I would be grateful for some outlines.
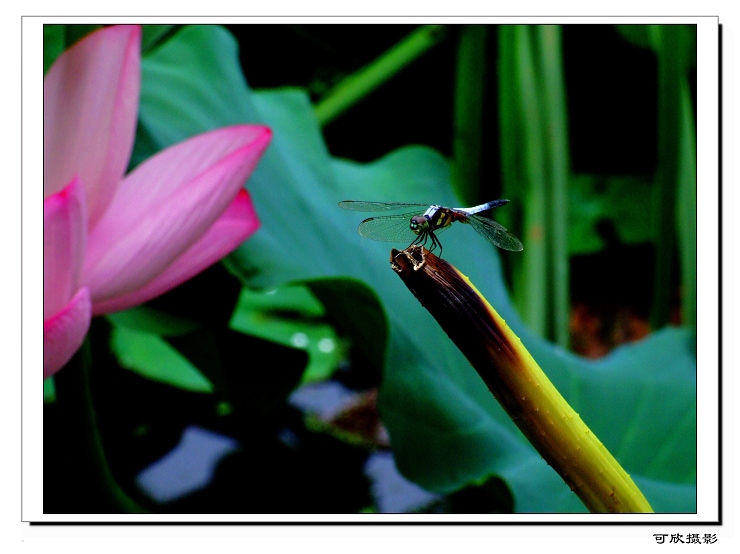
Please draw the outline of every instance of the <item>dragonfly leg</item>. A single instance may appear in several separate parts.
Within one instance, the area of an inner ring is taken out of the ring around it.
[[[426,245],[427,237],[427,233],[423,232],[419,234],[409,246],[416,245]]]
[[[436,247],[438,246],[440,250],[439,251],[439,257],[441,258],[443,248],[442,247],[441,243],[437,238],[433,231],[429,231],[429,233],[428,233],[431,238],[432,242],[432,246],[429,252],[433,252]]]

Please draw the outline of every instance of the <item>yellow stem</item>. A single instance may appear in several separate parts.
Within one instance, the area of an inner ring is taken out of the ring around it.
[[[431,254],[422,247],[413,246],[402,252],[391,250],[391,265],[407,286],[434,317],[471,363],[497,400],[544,459],[565,481],[591,512],[616,512],[621,513],[652,512],[650,505],[630,477],[557,390],[515,334],[467,278],[451,265]]]

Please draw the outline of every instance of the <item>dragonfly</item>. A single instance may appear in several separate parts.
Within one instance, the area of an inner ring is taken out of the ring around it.
[[[505,250],[514,251],[523,251],[523,244],[503,226],[491,219],[477,214],[504,205],[510,200],[500,199],[468,208],[449,208],[438,205],[412,203],[357,201],[341,201],[339,207],[349,210],[363,212],[380,212],[404,210],[404,213],[393,215],[383,215],[366,219],[359,224],[358,231],[361,236],[377,241],[394,242],[403,242],[412,241],[410,245],[425,245],[430,238],[432,243],[431,252],[438,246],[442,254],[442,246],[436,235],[446,230],[456,221],[471,225],[475,231],[496,246]]]

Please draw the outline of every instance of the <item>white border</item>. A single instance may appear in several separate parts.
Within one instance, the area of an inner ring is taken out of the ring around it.
[[[91,22],[85,18],[24,18],[22,22],[23,104],[23,351],[23,489],[22,520],[27,521],[101,521],[164,521],[365,522],[473,522],[477,521],[520,522],[618,522],[715,521],[717,517],[717,392],[717,304],[718,259],[717,249],[704,247],[717,243],[718,198],[717,193],[717,111],[718,107],[717,70],[718,27],[716,18],[653,18],[631,17],[601,18],[584,17],[530,18],[424,18],[424,23],[581,23],[696,23],[698,27],[698,104],[697,149],[698,184],[698,276],[698,412],[699,416],[698,469],[700,487],[698,491],[698,514],[654,514],[630,516],[551,514],[536,515],[522,514],[489,516],[467,515],[440,515],[428,516],[383,514],[365,515],[256,515],[152,516],[44,515],[42,508],[42,482],[43,468],[41,440],[43,436],[41,397],[42,338],[40,332],[43,309],[41,296],[43,267],[41,200],[42,196],[42,75],[38,68],[42,55],[42,23]],[[168,18],[96,18],[95,22],[116,23],[214,23],[219,22],[294,23],[306,20],[297,17],[237,18]],[[409,23],[423,18],[371,17],[359,19],[343,17],[328,19],[332,23]],[[635,531],[644,536],[645,530],[638,527]],[[319,23],[321,19],[311,18],[310,23]],[[619,536],[629,527],[618,529]]]

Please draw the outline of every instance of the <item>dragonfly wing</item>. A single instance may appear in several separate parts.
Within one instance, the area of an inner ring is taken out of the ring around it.
[[[498,223],[490,219],[474,215],[470,215],[467,220],[473,228],[481,235],[498,247],[506,250],[515,251],[519,251],[523,250],[523,246],[521,242],[504,227]]]
[[[388,211],[411,208],[423,208],[425,209],[420,211],[422,212],[431,205],[429,204],[405,203],[394,203],[359,201],[354,201],[348,200],[339,203],[339,207],[352,211],[369,212],[379,212]]]
[[[409,225],[411,217],[418,214],[418,211],[404,214],[384,216],[369,218],[361,222],[358,228],[359,234],[367,238],[378,241],[391,242],[411,242],[417,238],[417,235],[411,230]]]

